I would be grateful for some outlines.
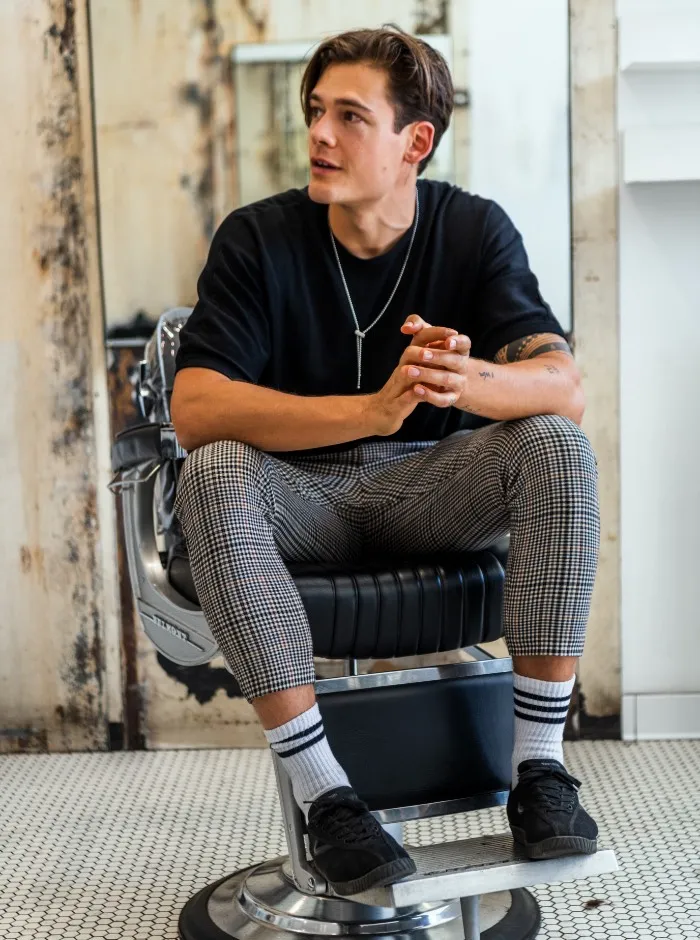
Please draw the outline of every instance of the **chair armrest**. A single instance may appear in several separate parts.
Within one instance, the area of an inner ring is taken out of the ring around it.
[[[172,424],[158,424],[147,422],[125,429],[116,436],[111,453],[112,472],[119,473],[147,464],[157,463],[184,458],[188,454],[178,442]]]

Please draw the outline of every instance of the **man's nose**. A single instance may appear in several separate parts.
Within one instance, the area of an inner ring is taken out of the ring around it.
[[[312,142],[316,145],[322,144],[331,147],[336,143],[332,120],[330,115],[327,113],[320,116],[313,124],[310,128],[310,134]]]

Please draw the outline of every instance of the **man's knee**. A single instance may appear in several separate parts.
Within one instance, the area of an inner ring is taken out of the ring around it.
[[[190,453],[185,460],[179,476],[175,508],[178,515],[188,502],[204,494],[210,499],[218,493],[225,493],[231,497],[237,492],[243,493],[252,488],[259,488],[262,480],[264,455],[259,450],[248,444],[238,441],[227,440],[210,443],[198,448]]]
[[[581,428],[568,418],[560,415],[539,415],[509,422],[504,427],[519,453],[530,458],[540,464],[551,461],[557,465],[566,464],[578,464],[595,472],[596,458],[589,440]]]

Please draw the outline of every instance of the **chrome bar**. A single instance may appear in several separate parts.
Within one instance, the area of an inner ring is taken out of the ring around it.
[[[322,694],[368,688],[376,688],[473,676],[512,672],[512,661],[510,656],[479,661],[471,661],[437,666],[349,676],[317,680],[315,684],[316,694]]]
[[[460,899],[464,936],[464,940],[477,940],[481,937],[479,922],[479,895],[465,897]]]
[[[276,776],[282,816],[293,878],[300,891],[309,895],[325,894],[328,889],[326,883],[310,865],[307,859],[302,822],[302,815],[294,797],[290,778],[282,765],[279,757],[273,752],[272,756]]]

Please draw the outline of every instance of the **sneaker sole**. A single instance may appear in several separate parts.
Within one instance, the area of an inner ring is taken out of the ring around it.
[[[382,865],[362,876],[353,880],[345,882],[328,882],[333,890],[339,895],[353,895],[377,887],[382,887],[390,885],[404,877],[415,873],[417,869],[412,859],[407,856]]]
[[[597,850],[597,840],[576,836],[566,836],[552,837],[536,843],[531,843],[527,841],[523,830],[510,827],[515,841],[524,848],[525,853],[530,860],[537,860],[554,859],[574,855],[584,855],[595,854]]]

